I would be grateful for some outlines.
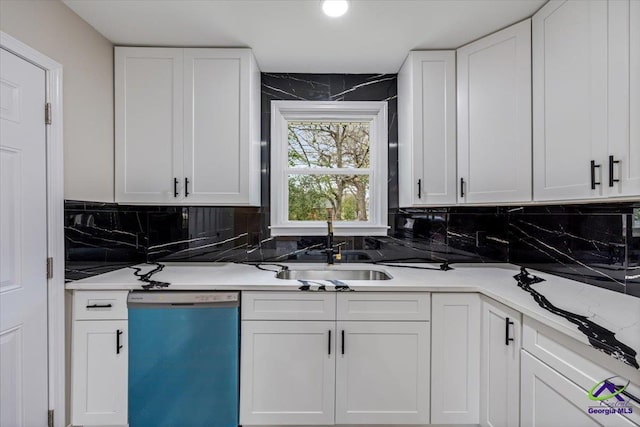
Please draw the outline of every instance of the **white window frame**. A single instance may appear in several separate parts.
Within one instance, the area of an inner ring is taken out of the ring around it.
[[[288,122],[297,121],[357,121],[370,123],[370,181],[369,216],[368,221],[334,221],[334,235],[339,236],[382,236],[387,234],[388,227],[387,218],[388,204],[387,185],[388,155],[387,102],[351,101],[271,101],[271,236],[323,235],[327,233],[327,225],[325,221],[289,221],[288,216],[288,173],[304,170],[288,167]],[[350,174],[347,169],[337,169],[334,174]]]

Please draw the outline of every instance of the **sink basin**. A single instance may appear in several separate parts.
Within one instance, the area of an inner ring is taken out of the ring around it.
[[[280,279],[297,280],[388,280],[392,278],[386,273],[382,271],[372,270],[334,270],[330,269],[316,270],[303,270],[289,269],[287,270],[283,270],[277,273],[276,277]]]

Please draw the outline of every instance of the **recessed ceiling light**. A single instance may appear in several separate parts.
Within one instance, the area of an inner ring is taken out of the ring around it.
[[[325,14],[331,17],[338,17],[343,15],[348,11],[349,5],[347,0],[323,0],[322,8]]]

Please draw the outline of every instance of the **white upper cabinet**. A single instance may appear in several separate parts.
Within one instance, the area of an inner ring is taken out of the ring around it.
[[[609,121],[608,150],[604,168],[606,172],[603,183],[609,196],[640,196],[640,1],[621,0],[608,2],[609,30],[609,99]]]
[[[260,205],[260,73],[250,49],[196,49],[115,47],[116,163],[116,202],[125,203],[183,204],[189,205]]]
[[[607,98],[607,1],[549,1],[533,18],[532,40],[533,58],[533,109],[534,199],[538,201],[598,198],[604,196],[608,125]]]
[[[476,41],[457,50],[458,163],[459,190],[458,201],[464,203],[522,202],[531,200],[532,163],[531,148],[531,20],[526,20]]]
[[[178,196],[174,197],[174,180],[183,180],[183,156],[182,152],[183,136],[182,124],[183,106],[182,82],[183,78],[183,50],[163,48],[125,48],[115,47],[115,201],[126,203],[132,202],[145,203],[173,203],[179,201]]]
[[[403,207],[456,204],[456,124],[455,69],[456,64],[454,51],[412,51],[409,55],[398,74],[398,158],[399,204]]]

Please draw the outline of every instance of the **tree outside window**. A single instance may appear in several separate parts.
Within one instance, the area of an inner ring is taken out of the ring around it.
[[[288,168],[294,172],[288,174],[289,206],[288,218],[293,221],[326,220],[327,216],[326,208],[331,207],[335,213],[336,220],[349,221],[368,221],[369,217],[370,130],[368,122],[327,122],[305,121],[288,123]]]

